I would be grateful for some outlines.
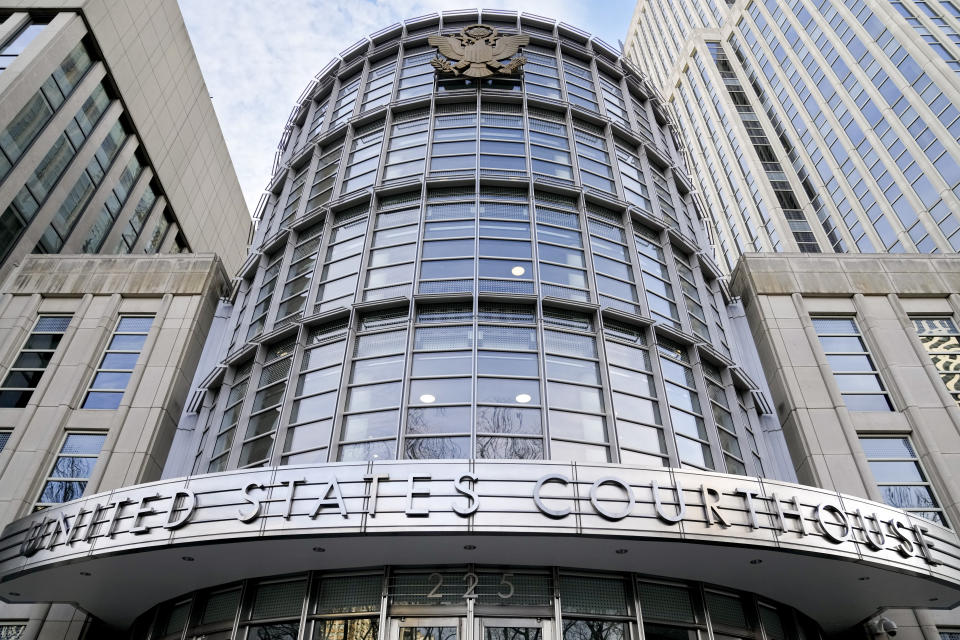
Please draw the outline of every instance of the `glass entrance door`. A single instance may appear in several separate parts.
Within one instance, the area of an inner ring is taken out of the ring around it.
[[[394,618],[392,622],[393,632],[390,637],[397,640],[465,640],[463,631],[464,625],[464,618],[421,618],[405,617],[403,618]]]
[[[482,617],[477,619],[475,640],[551,640],[548,623],[542,619],[526,618],[498,618]]]

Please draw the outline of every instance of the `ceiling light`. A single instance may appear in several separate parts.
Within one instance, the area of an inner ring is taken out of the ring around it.
[[[760,559],[753,559],[749,561],[749,564],[754,565],[758,565],[762,563],[764,561]]]
[[[525,269],[523,266],[517,265],[518,266],[514,266],[511,270],[511,273],[515,276],[521,276],[525,274]]]
[[[181,560],[188,562],[193,562],[195,559],[193,557],[189,556],[182,556]]]
[[[466,550],[471,551],[476,549],[476,546],[471,544],[469,544],[462,547]]]
[[[628,550],[624,548],[618,548],[620,549],[616,549],[615,553],[619,555],[623,555],[629,552],[628,551]]]
[[[324,547],[318,546],[312,547],[312,551],[315,552],[321,553],[326,551]]]
[[[525,393],[521,393],[515,397],[515,401],[522,404],[529,403],[532,399],[530,395]]]
[[[432,403],[436,401],[436,397],[431,394],[422,394],[419,398],[420,402],[427,404]]]

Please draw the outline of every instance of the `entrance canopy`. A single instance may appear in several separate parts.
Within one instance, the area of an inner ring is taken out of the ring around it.
[[[9,602],[72,602],[111,624],[124,625],[156,603],[196,589],[250,577],[302,571],[369,567],[479,563],[503,566],[549,566],[630,572],[701,581],[757,593],[800,609],[830,631],[851,626],[883,607],[949,608],[960,602],[960,544],[954,532],[882,504],[800,485],[706,472],[547,462],[390,461],[365,464],[345,463],[239,471],[152,483],[95,495],[32,515],[8,525],[0,539],[0,597]]]

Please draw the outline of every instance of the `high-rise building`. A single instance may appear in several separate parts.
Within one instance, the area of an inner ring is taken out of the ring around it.
[[[944,519],[875,501],[882,493],[798,483],[745,321],[712,259],[704,220],[660,98],[619,52],[569,25],[525,13],[464,11],[425,16],[387,27],[349,48],[317,75],[290,115],[249,254],[207,340],[160,479],[137,472],[138,456],[117,476],[130,484],[62,503],[41,493],[22,504],[0,538],[0,597],[12,603],[71,602],[90,615],[87,636],[144,639],[346,640],[812,640],[869,624],[882,631],[894,623],[875,614],[884,607],[950,606],[960,601],[960,540],[951,528],[956,504],[946,505]],[[96,478],[117,452],[67,443],[48,460],[48,482],[83,482],[85,478],[56,475],[63,464]],[[85,382],[114,371],[98,362],[74,375],[83,393],[125,394]],[[113,414],[78,412],[89,426]],[[137,324],[118,334],[151,337]]]
[[[713,0],[639,0],[627,38],[626,55],[639,65],[672,106],[685,137],[693,169],[700,178],[702,194],[717,227],[717,252],[726,269],[732,269],[739,254],[758,251],[934,253],[960,250],[960,4],[953,0],[813,0],[720,2]]]
[[[240,266],[248,239],[249,214],[180,12],[174,1],[117,3],[106,0],[81,0],[69,3],[20,2],[0,5],[0,282],[27,253],[87,253],[132,254],[201,251],[217,252],[231,272]]]
[[[0,10],[0,525],[77,497],[159,479],[209,330],[217,331],[217,301],[231,291],[228,274],[243,262],[251,221],[176,1],[43,1],[4,3]],[[10,603],[10,593],[1,592],[0,640],[106,638],[102,624],[66,600],[39,599],[29,604]]]

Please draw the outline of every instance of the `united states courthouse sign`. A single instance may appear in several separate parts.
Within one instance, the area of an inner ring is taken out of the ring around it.
[[[681,567],[720,544],[728,547],[725,558],[737,547],[763,560],[800,554],[832,571],[851,563],[876,570],[927,602],[934,598],[944,607],[960,600],[960,545],[954,532],[884,505],[824,490],[768,480],[695,471],[561,463],[439,461],[429,462],[346,463],[238,471],[146,484],[95,495],[37,513],[8,525],[0,542],[0,577],[5,598],[13,600],[45,573],[47,590],[59,571],[92,574],[100,563],[121,559],[128,570],[137,571],[140,557],[145,571],[155,553],[176,551],[178,559],[197,556],[212,543],[230,560],[205,569],[212,584],[230,575],[228,565],[243,566],[248,555],[277,542],[306,538],[315,546],[348,539],[353,550],[366,539],[368,548],[356,561],[340,555],[341,565],[371,563],[387,535],[390,564],[421,561],[415,546],[432,546],[432,563],[463,561],[462,557],[445,557],[447,545],[461,553],[465,542],[499,539],[500,555],[486,556],[507,562],[519,548],[536,541],[530,553],[553,548],[558,556],[554,564],[593,563],[588,552],[580,559],[571,544],[602,543],[599,548],[622,552],[618,566],[626,566],[631,543],[640,554],[656,549],[656,562]],[[71,599],[93,612],[80,583]],[[736,586],[743,576],[726,570],[726,583]],[[283,553],[270,552],[278,569],[284,565]],[[486,553],[499,543],[483,544]]]

